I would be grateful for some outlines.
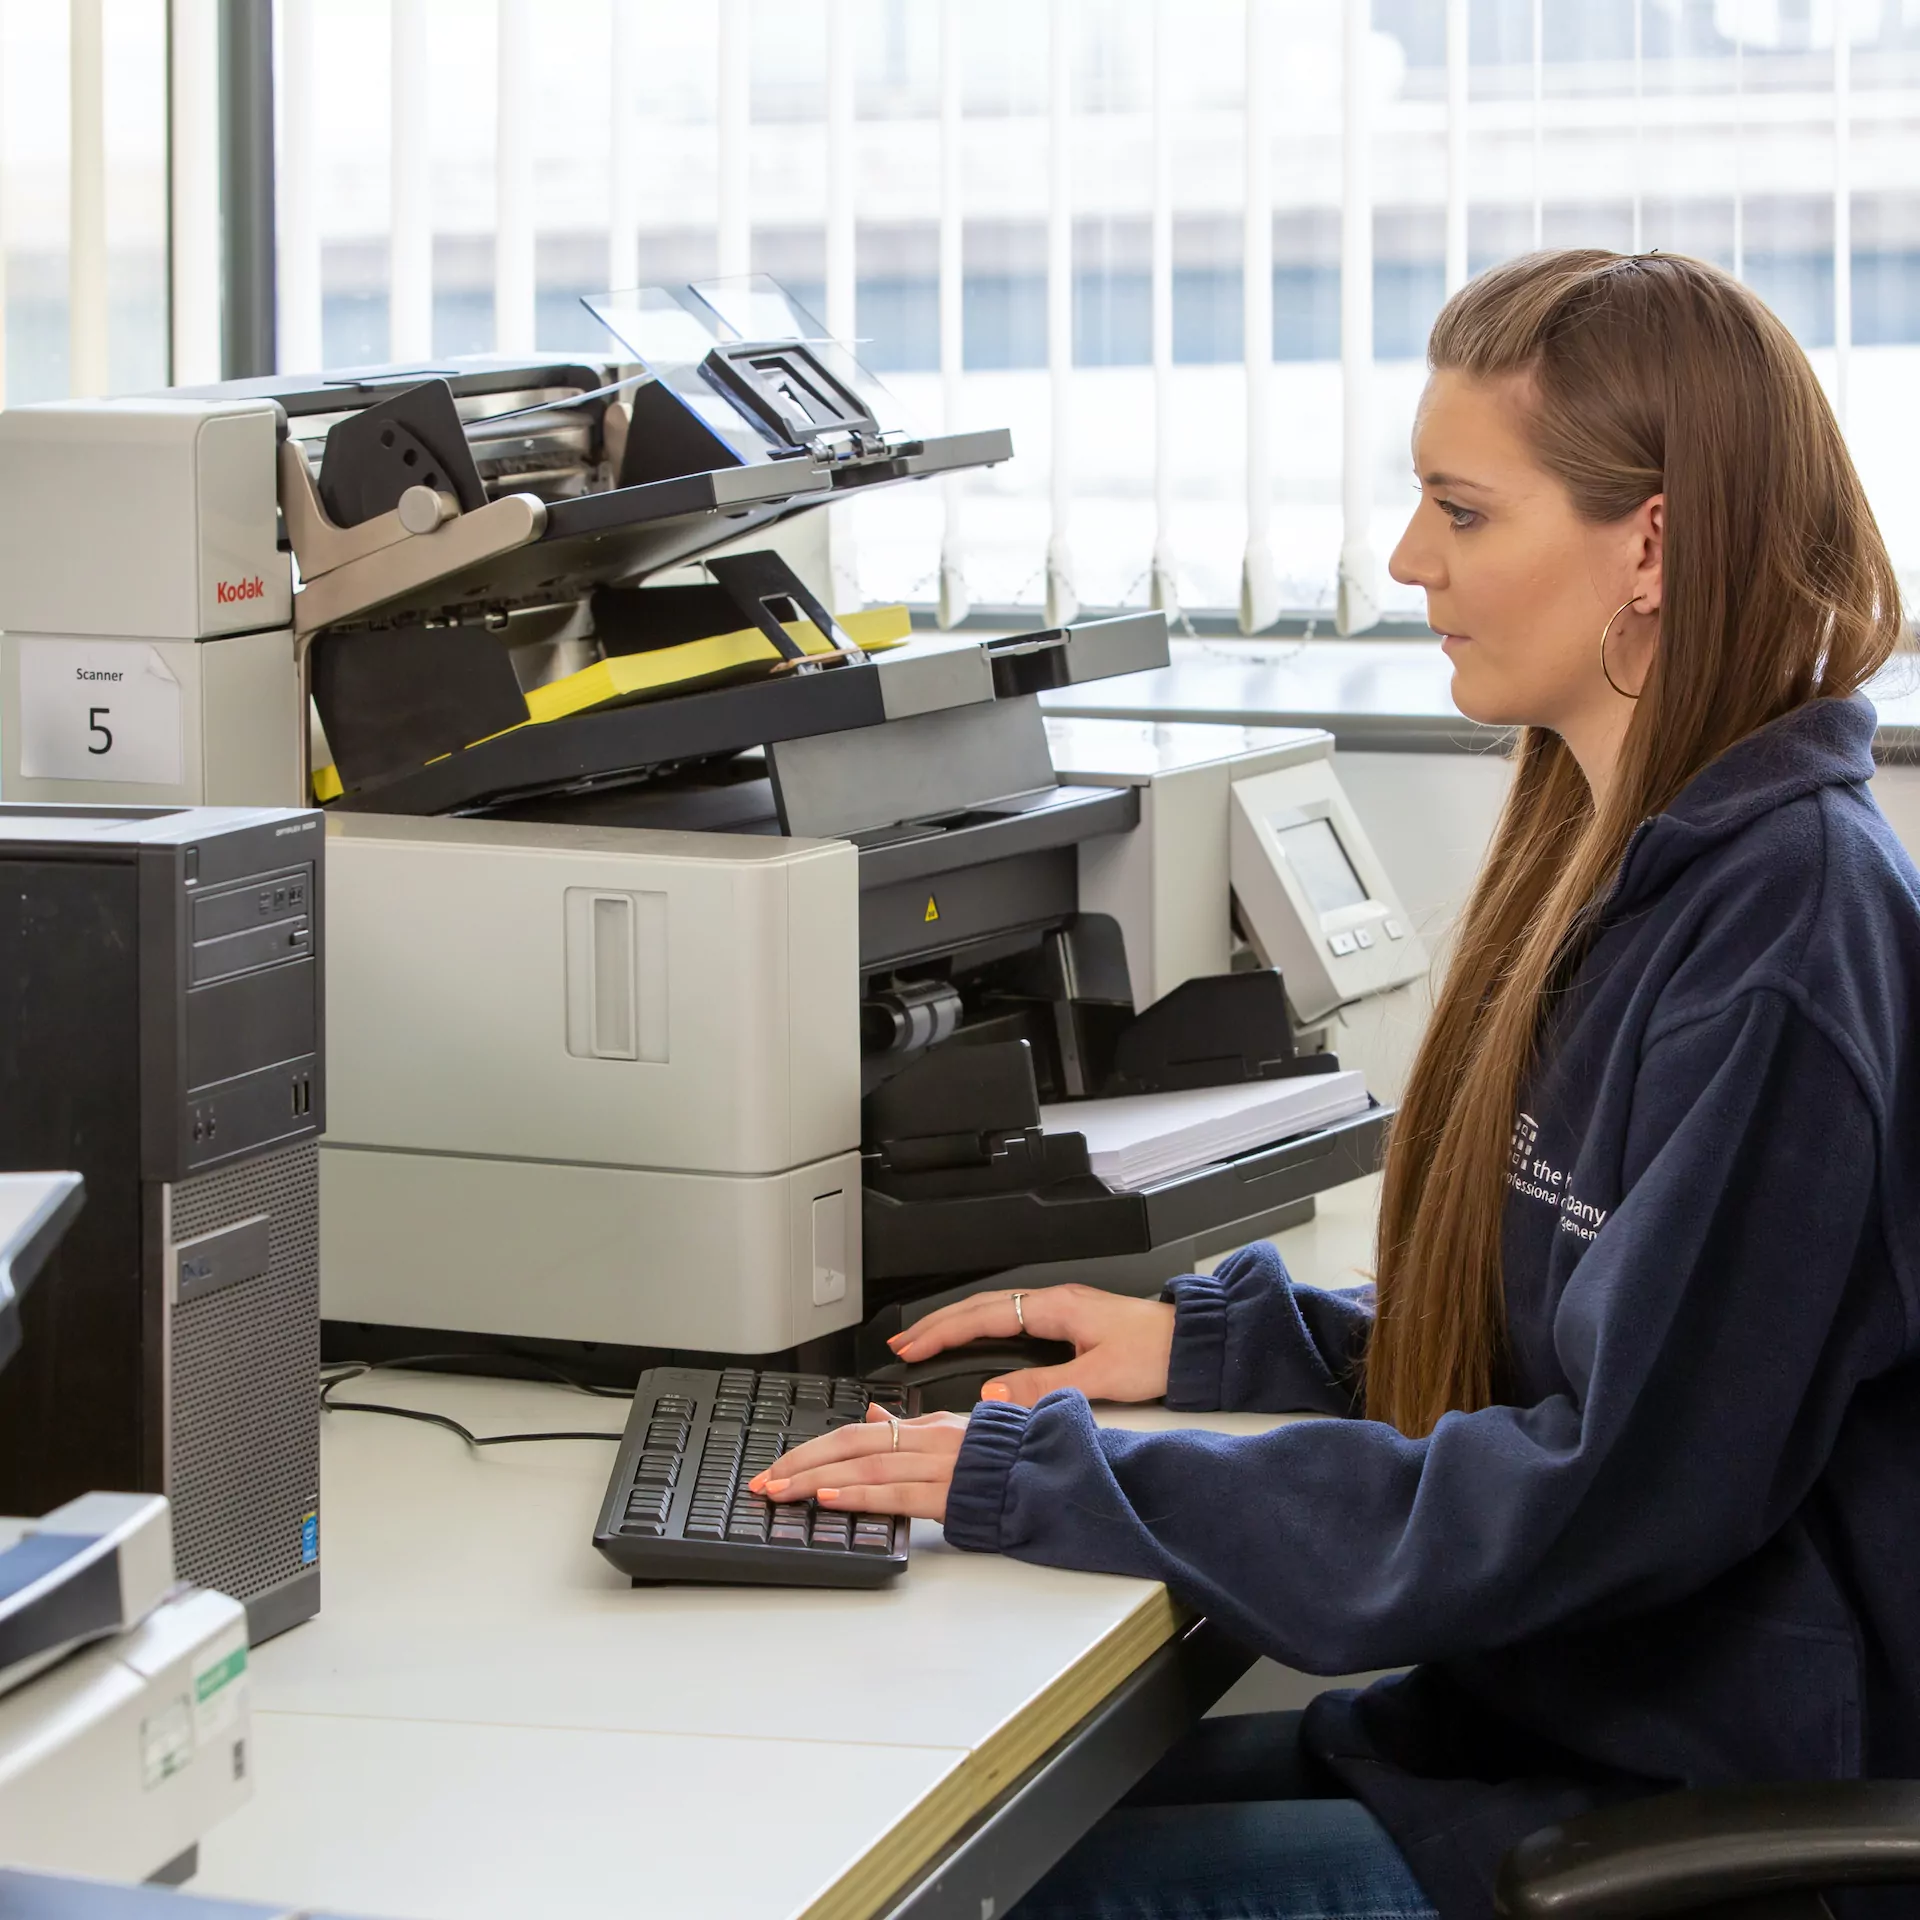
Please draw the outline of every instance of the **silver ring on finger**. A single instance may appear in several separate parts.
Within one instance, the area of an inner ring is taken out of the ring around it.
[[[900,1422],[898,1417],[889,1412],[888,1416],[890,1424],[890,1452],[897,1453],[899,1449]]]
[[[1016,1291],[1011,1294],[1011,1302],[1020,1334],[1025,1335],[1027,1331],[1022,1303],[1024,1298],[1024,1292]]]

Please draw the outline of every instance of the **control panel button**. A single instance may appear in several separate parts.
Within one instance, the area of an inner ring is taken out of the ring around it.
[[[1354,934],[1342,932],[1329,935],[1328,944],[1333,954],[1341,957],[1350,956],[1357,951]]]
[[[1361,949],[1370,949],[1376,943],[1371,929],[1361,928],[1355,930],[1354,938]]]
[[[1406,933],[1406,928],[1398,919],[1390,918],[1385,921],[1384,926],[1387,935],[1390,940],[1398,941],[1404,938]]]

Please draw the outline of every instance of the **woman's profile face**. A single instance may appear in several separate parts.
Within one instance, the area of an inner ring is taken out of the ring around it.
[[[1486,724],[1547,726],[1571,738],[1623,721],[1626,703],[1609,689],[1600,669],[1600,635],[1609,615],[1631,594],[1639,597],[1608,638],[1608,666],[1622,687],[1637,689],[1651,655],[1659,595],[1659,500],[1651,501],[1624,522],[1597,527],[1581,519],[1564,484],[1538,463],[1524,434],[1528,394],[1520,380],[1481,381],[1440,370],[1428,382],[1416,419],[1412,448],[1420,499],[1389,564],[1395,580],[1425,589],[1428,618],[1453,665],[1452,698],[1463,715]]]

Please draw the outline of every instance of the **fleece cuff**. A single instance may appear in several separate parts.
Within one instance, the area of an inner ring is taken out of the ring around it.
[[[974,1407],[956,1464],[949,1492],[945,1522],[945,1537],[954,1545],[970,1551],[1001,1552],[1008,1477],[1020,1452],[1032,1410],[1007,1403],[983,1402]]]
[[[1187,1275],[1171,1281],[1162,1296],[1171,1299],[1177,1310],[1165,1404],[1173,1410],[1212,1411],[1221,1408],[1227,1325],[1227,1286],[1215,1276]]]

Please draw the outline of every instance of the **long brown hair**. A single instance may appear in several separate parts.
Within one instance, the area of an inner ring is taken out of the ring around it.
[[[1522,730],[1509,797],[1468,906],[1393,1129],[1385,1170],[1376,1255],[1377,1315],[1365,1366],[1366,1411],[1412,1435],[1428,1434],[1446,1412],[1489,1405],[1501,1391],[1506,1328],[1500,1230],[1516,1105],[1533,1057],[1551,982],[1621,862],[1634,829],[1734,742],[1813,698],[1854,693],[1889,657],[1901,634],[1896,577],[1836,423],[1805,356],[1776,316],[1732,277],[1692,258],[1585,250],[1530,254],[1479,276],[1448,301],[1430,335],[1429,365],[1480,380],[1522,378],[1532,450],[1591,524],[1616,523],[1657,493],[1666,496],[1660,640],[1601,809],[1561,737],[1540,727]]]

